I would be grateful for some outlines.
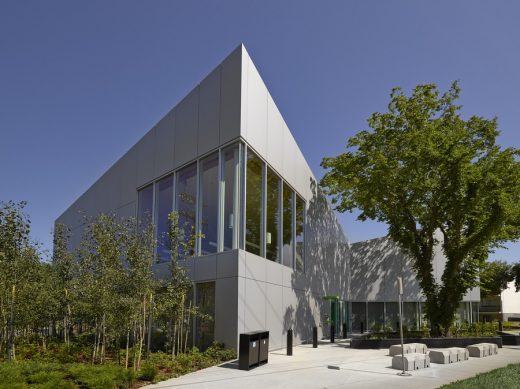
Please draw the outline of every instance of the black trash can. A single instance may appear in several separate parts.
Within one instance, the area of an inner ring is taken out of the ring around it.
[[[260,334],[259,359],[259,364],[267,363],[268,361],[269,340],[269,333],[270,332],[266,331]]]
[[[251,367],[257,366],[261,363],[267,363],[269,342],[269,331],[255,331],[251,332],[240,334],[239,343],[239,370],[250,370]]]

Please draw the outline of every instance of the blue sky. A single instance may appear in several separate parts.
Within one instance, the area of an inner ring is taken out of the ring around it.
[[[234,48],[241,42],[245,44],[279,108],[317,177],[323,174],[319,164],[322,157],[341,153],[348,137],[366,128],[366,120],[372,112],[385,110],[391,88],[400,85],[408,92],[415,84],[434,82],[445,90],[453,80],[461,80],[463,115],[498,116],[502,145],[519,147],[520,70],[520,3],[512,1],[216,1],[37,1],[1,0],[0,10],[0,199],[27,200],[32,222],[32,236],[50,250],[52,222],[109,167]],[[355,221],[356,213],[338,216],[352,242],[384,235],[387,227],[373,222]],[[492,259],[520,260],[520,244],[510,244],[510,250],[497,252]]]

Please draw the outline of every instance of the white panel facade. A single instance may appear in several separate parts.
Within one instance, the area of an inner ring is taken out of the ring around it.
[[[192,160],[197,157],[198,123],[199,90],[198,86],[184,98],[177,106],[175,110],[175,124],[176,132],[174,148],[174,162],[176,167],[184,164]]]
[[[206,77],[199,87],[199,110],[198,133],[198,154],[201,155],[213,150],[219,146],[220,136],[220,116],[221,72],[221,68],[218,67]]]
[[[154,155],[155,160],[154,167],[154,177],[159,177],[173,170],[174,168],[174,149],[173,145],[175,144],[175,110],[171,110],[164,118],[160,120],[155,127],[155,132]]]

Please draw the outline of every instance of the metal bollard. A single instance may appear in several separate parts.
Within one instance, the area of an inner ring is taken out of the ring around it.
[[[317,348],[318,346],[318,329],[315,325],[313,328],[313,348]]]
[[[343,334],[343,338],[346,339],[347,337],[347,327],[346,323],[343,323],[342,330]]]
[[[291,329],[289,329],[287,333],[287,354],[288,356],[292,356],[293,354],[293,330]]]
[[[330,327],[330,342],[333,343],[335,342],[335,327],[336,326],[332,325]]]

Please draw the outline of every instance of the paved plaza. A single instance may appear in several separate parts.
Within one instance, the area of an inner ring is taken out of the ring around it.
[[[477,374],[505,366],[509,363],[520,363],[520,346],[504,346],[497,355],[484,358],[471,358],[467,361],[446,365],[432,364],[430,368],[411,372],[412,377],[399,377],[397,371],[391,368],[391,360],[387,349],[375,350],[363,350],[351,349],[344,343],[321,343],[317,349],[313,349],[311,345],[303,345],[295,347],[293,357],[285,356],[285,350],[274,351],[269,354],[269,363],[248,371],[237,370],[237,361],[220,365],[148,386],[145,388],[209,388],[242,389],[291,388],[386,388],[436,388],[444,384],[473,376]]]

